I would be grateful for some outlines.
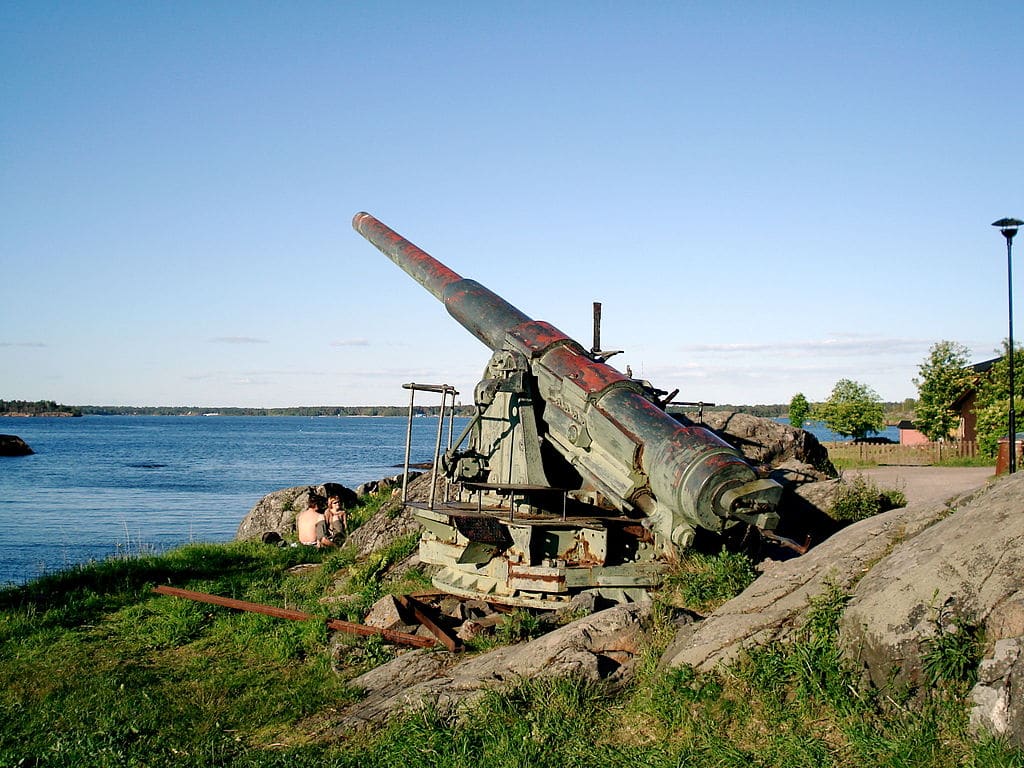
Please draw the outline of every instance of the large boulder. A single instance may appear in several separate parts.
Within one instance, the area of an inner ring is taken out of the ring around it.
[[[775,468],[786,465],[794,471],[805,473],[812,481],[836,476],[837,472],[829,459],[827,449],[809,432],[770,420],[739,412],[723,411],[704,413],[702,423],[713,431],[754,464]]]
[[[661,658],[661,666],[690,666],[707,671],[736,660],[744,649],[793,638],[800,627],[813,599],[826,594],[834,586],[844,591],[851,590],[862,574],[899,542],[916,535],[948,514],[949,510],[944,504],[913,505],[870,518],[847,527],[800,557],[783,562],[766,561],[762,564],[763,574],[741,594],[721,606],[700,623],[683,627]]]
[[[1001,640],[1024,636],[1024,503],[1024,473],[999,480],[977,492],[951,514],[910,540],[901,542],[859,581],[841,621],[841,641],[851,658],[859,660],[876,686],[895,679],[914,685],[922,681],[922,659],[937,633],[960,630],[965,626],[984,628],[984,635],[990,646]]]
[[[355,547],[359,558],[384,549],[401,537],[421,531],[422,527],[414,518],[411,509],[403,505],[401,495],[401,475],[374,486],[375,492],[380,492],[390,487],[392,495],[371,518],[366,521],[349,536],[347,543]],[[407,486],[408,500],[412,502],[423,502],[429,500],[430,474],[411,474]],[[438,499],[442,498],[439,481]]]
[[[11,435],[0,435],[0,456],[21,456],[33,454],[34,452],[31,448],[24,440],[17,436]]]
[[[804,621],[813,599],[835,588],[853,595],[840,618],[839,643],[848,659],[862,666],[868,680],[881,687],[900,680],[912,686],[923,682],[923,661],[938,633],[980,628],[987,643],[973,694],[972,724],[1024,746],[1024,506],[1024,475],[1015,475],[942,502],[923,501],[852,524],[803,556],[783,563],[767,563],[763,575],[740,595],[719,608],[704,621],[682,628],[662,658],[662,666],[688,665],[706,671],[735,660],[747,648],[793,639]]]
[[[275,491],[264,496],[242,520],[236,532],[235,539],[240,541],[261,540],[267,533],[274,533],[283,537],[293,532],[295,516],[307,506],[310,494],[315,493],[324,496],[338,494],[341,498],[343,507],[350,507],[357,499],[354,492],[341,484],[330,482],[315,486],[309,485],[297,486]]]
[[[522,679],[566,677],[593,681],[606,680],[619,683],[629,679],[643,643],[643,628],[652,611],[649,602],[616,606],[583,618],[529,642],[508,646],[459,662],[452,654],[433,651],[416,651],[405,654],[352,680],[350,685],[365,692],[365,697],[344,711],[336,725],[340,732],[380,724],[394,714],[430,706],[445,715],[454,715],[478,700],[489,690],[513,685]]]

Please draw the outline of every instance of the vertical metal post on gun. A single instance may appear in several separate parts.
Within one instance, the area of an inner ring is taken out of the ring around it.
[[[407,428],[402,487],[402,502],[404,506],[408,497],[408,484],[412,429],[412,424],[415,394],[416,387],[415,383],[410,383],[402,386],[410,390],[410,397],[407,422]]]
[[[438,420],[435,448],[431,472],[431,487],[429,499],[429,508],[434,509],[436,490],[437,473],[439,461],[446,404],[447,402],[447,386],[443,386],[441,390],[442,396]]]

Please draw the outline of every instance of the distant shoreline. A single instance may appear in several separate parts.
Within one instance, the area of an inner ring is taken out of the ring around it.
[[[70,418],[81,417],[83,413],[72,412],[57,411],[53,412],[42,412],[38,413],[20,412],[8,412],[0,413],[0,417],[17,418],[58,417],[66,417]]]
[[[297,406],[274,408],[223,406],[97,406],[93,405],[73,406],[45,401],[30,403],[23,401],[0,401],[0,406],[9,409],[0,413],[0,417],[65,417],[87,415],[120,416],[144,415],[152,416],[283,416],[322,417],[406,417],[410,411],[408,405],[386,406]],[[786,418],[788,414],[788,404],[757,404],[753,405],[705,404],[704,413],[731,411],[769,419]],[[894,425],[903,419],[913,417],[906,410],[906,403],[881,403],[886,409],[886,425]],[[437,417],[441,406],[414,406],[413,415]],[[476,413],[475,405],[455,405],[455,416],[470,418]],[[675,404],[669,412],[689,412],[680,404]]]

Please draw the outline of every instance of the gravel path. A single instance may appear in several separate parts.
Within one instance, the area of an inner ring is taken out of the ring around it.
[[[993,477],[994,468],[988,467],[879,466],[871,468],[846,470],[843,475],[850,477],[859,474],[883,488],[893,488],[903,491],[907,498],[908,503],[943,501],[966,491],[981,487]]]

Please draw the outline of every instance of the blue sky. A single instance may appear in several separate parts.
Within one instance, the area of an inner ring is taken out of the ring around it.
[[[6,3],[0,25],[0,399],[51,399],[70,404],[253,406],[406,403],[405,381],[455,384],[467,402],[490,354],[430,296],[351,229],[352,214],[367,210],[454,269],[590,346],[592,301],[603,302],[603,347],[626,350],[611,362],[687,399],[737,403],[787,403],[796,391],[820,401],[842,377],[869,384],[886,401],[916,396],[913,378],[932,344],[945,338],[967,345],[975,361],[990,358],[1008,331],[1005,242],[989,223],[1003,216],[1024,217],[1024,7],[1019,3],[411,3]]]

